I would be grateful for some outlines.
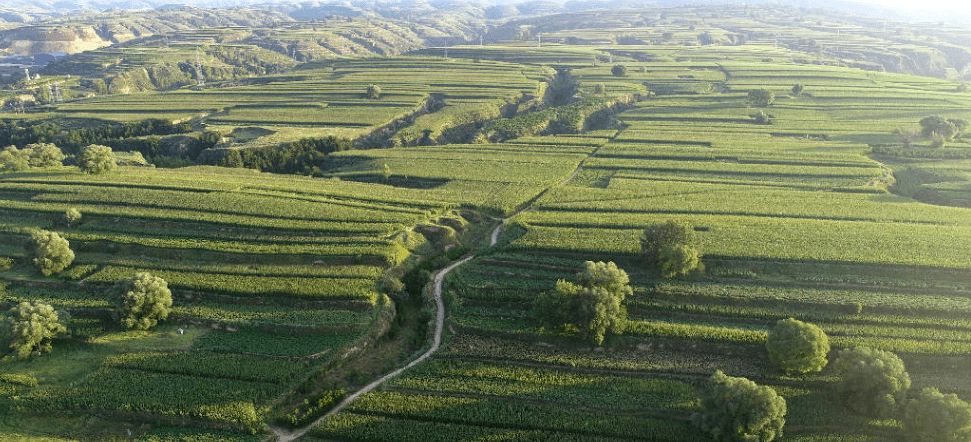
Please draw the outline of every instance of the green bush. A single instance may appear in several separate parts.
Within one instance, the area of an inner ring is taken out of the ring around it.
[[[820,371],[827,365],[827,355],[830,349],[828,337],[819,327],[791,318],[779,320],[767,337],[766,346],[771,362],[788,374],[801,374]]]
[[[378,85],[372,84],[368,84],[366,91],[366,97],[369,99],[379,99],[381,94],[381,89]]]
[[[0,153],[0,171],[13,172],[25,170],[29,168],[29,152],[25,150],[20,150],[16,148],[16,146],[11,145],[4,148]]]
[[[745,378],[727,376],[718,370],[710,379],[710,383],[702,399],[702,411],[694,414],[692,418],[693,424],[717,442],[769,442],[781,436],[787,410],[785,399],[779,396],[772,388],[759,385]]]
[[[908,401],[905,407],[902,420],[903,430],[907,440],[926,442],[966,442],[971,440],[971,408],[968,403],[960,399],[954,394],[942,394],[936,388],[928,387],[923,389],[917,397]]]
[[[627,70],[626,66],[618,64],[619,65],[614,65],[611,70],[612,75],[616,76],[617,77],[626,77],[627,75]]]
[[[843,399],[845,405],[852,410],[865,415],[877,417],[888,417],[902,405],[911,382],[902,360],[893,353],[864,347],[842,350],[834,363],[836,373],[840,379],[835,385],[836,391]]]

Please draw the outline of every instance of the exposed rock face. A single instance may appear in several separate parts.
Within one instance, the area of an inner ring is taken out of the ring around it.
[[[9,54],[32,55],[58,51],[70,54],[102,48],[111,45],[112,41],[103,38],[91,27],[72,28],[24,27],[0,32],[0,48]]]

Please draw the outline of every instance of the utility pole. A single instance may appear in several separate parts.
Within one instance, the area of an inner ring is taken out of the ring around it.
[[[448,44],[447,37],[448,37],[447,34],[444,38],[444,59],[448,60]]]

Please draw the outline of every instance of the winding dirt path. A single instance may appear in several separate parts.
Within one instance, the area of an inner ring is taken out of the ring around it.
[[[442,294],[444,278],[449,272],[472,259],[475,255],[470,255],[451,264],[437,273],[434,279],[434,289],[433,294],[437,312],[436,313],[435,328],[432,345],[421,355],[406,365],[391,372],[363,387],[356,392],[348,396],[330,411],[307,426],[290,431],[282,428],[271,427],[272,432],[276,435],[276,442],[290,442],[301,437],[322,421],[339,412],[360,396],[370,392],[385,382],[431,357],[439,348],[441,344],[445,317],[445,309]],[[499,226],[493,233],[493,239],[498,234]]]
[[[435,328],[432,345],[417,358],[406,365],[391,372],[365,386],[356,392],[348,396],[330,411],[321,417],[304,427],[290,431],[286,429],[272,426],[269,428],[276,437],[276,442],[291,442],[303,436],[311,429],[324,420],[338,413],[360,396],[372,391],[388,380],[397,376],[434,355],[441,345],[445,316],[445,310],[442,295],[443,284],[445,276],[453,270],[474,258],[473,254],[451,264],[437,273],[434,279],[434,286],[433,295],[437,310],[436,315]],[[602,145],[593,150],[589,156],[580,162],[572,173],[562,182],[556,186],[544,190],[526,206],[501,221],[491,234],[490,247],[495,246],[505,223],[510,219],[522,213],[531,209],[533,204],[551,189],[565,186],[577,176],[589,158],[594,157]]]

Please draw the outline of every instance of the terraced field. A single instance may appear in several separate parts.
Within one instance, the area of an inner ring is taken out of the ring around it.
[[[827,394],[828,372],[794,383],[773,371],[763,351],[767,332],[779,319],[794,317],[820,325],[837,349],[862,345],[902,354],[917,386],[940,384],[967,400],[971,391],[964,383],[942,379],[941,367],[957,368],[971,355],[971,324],[966,320],[971,229],[969,209],[922,204],[886,191],[890,167],[870,157],[868,143],[888,142],[890,131],[932,113],[966,117],[970,97],[949,92],[940,82],[844,69],[744,62],[713,62],[701,56],[678,63],[630,63],[626,79],[612,76],[608,67],[573,69],[583,88],[602,82],[613,93],[633,81],[671,88],[617,116],[623,125],[617,135],[589,149],[576,177],[565,186],[554,186],[525,211],[508,220],[499,245],[449,274],[451,338],[432,362],[403,375],[311,430],[308,440],[383,440],[393,435],[451,433],[442,440],[471,440],[484,437],[518,440],[707,440],[691,429],[688,418],[697,408],[700,382],[716,369],[771,385],[790,402],[785,440],[893,440],[892,431],[880,424],[846,414]],[[535,296],[575,273],[584,260],[613,260],[630,273],[635,295],[626,302],[630,318],[625,333],[603,349],[585,347],[540,328],[531,311]],[[667,282],[640,261],[638,237],[645,226],[671,219],[688,221],[701,235],[706,274]],[[754,124],[746,93],[762,86],[776,91],[769,125]],[[806,87],[799,97],[788,92],[796,82]],[[735,59],[736,53],[721,47],[722,58]],[[698,82],[714,85],[699,95]]]
[[[357,149],[320,153],[313,178],[204,166],[175,169],[124,167],[103,176],[84,175],[71,166],[0,173],[0,296],[3,306],[38,300],[70,313],[71,336],[56,340],[53,353],[22,361],[0,361],[0,408],[15,417],[0,420],[0,438],[96,440],[131,428],[139,441],[256,441],[282,436],[307,441],[709,441],[690,424],[708,377],[717,370],[769,385],[788,401],[784,441],[900,441],[900,420],[873,420],[850,413],[832,394],[833,368],[805,377],[786,377],[771,366],[764,345],[775,321],[791,317],[814,323],[829,335],[834,351],[861,345],[895,352],[903,358],[917,389],[930,385],[971,401],[971,153],[967,134],[935,149],[921,136],[905,147],[900,132],[915,132],[924,116],[971,119],[971,96],[952,80],[870,71],[875,61],[847,66],[848,54],[900,54],[879,48],[887,35],[835,34],[823,24],[793,28],[748,15],[703,18],[674,9],[666,16],[643,13],[637,26],[609,11],[558,17],[563,20],[601,20],[568,32],[550,23],[497,28],[490,37],[520,30],[519,41],[421,50],[406,56],[356,59],[306,56],[302,64],[281,63],[280,71],[195,86],[68,100],[32,117],[68,121],[140,121],[148,117],[190,121],[192,132],[219,131],[217,149],[270,148],[304,138],[332,135],[357,139]],[[533,313],[536,297],[573,275],[587,261],[614,261],[631,276],[624,331],[597,347],[543,327]],[[173,318],[149,332],[122,332],[113,317],[109,285],[143,270],[164,278],[174,292]],[[645,227],[670,220],[690,223],[700,238],[706,271],[668,280],[643,262],[639,239]],[[428,281],[435,271],[469,253],[475,256],[445,276],[445,341],[433,356],[319,421],[341,398],[428,350]],[[56,277],[40,277],[24,261],[26,236],[34,227],[59,231],[78,254],[72,266]],[[280,40],[314,38],[322,45],[364,55],[382,48],[363,44],[355,24],[331,29],[281,29]],[[550,108],[576,102],[594,109],[567,128],[555,125]],[[114,48],[101,55],[127,59],[132,67],[147,60],[138,48]],[[821,49],[810,63],[801,38],[846,46],[840,51]],[[764,88],[774,93],[774,103],[756,107],[748,93]],[[423,27],[375,30],[382,42]],[[69,226],[62,219],[68,208],[81,211],[82,221]],[[380,87],[380,98],[366,98],[368,85]],[[489,137],[504,123],[512,136]]]

